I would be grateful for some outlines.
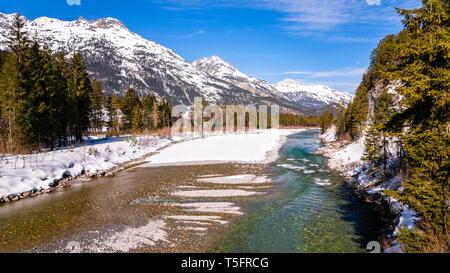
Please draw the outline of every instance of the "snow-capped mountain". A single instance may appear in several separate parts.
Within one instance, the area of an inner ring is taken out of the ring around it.
[[[213,56],[208,58],[202,58],[191,63],[198,69],[212,76],[225,80],[234,84],[241,88],[264,97],[271,97],[275,96],[283,99],[290,100],[290,99],[280,92],[273,86],[265,81],[247,75],[241,72],[234,67],[217,56]]]
[[[88,72],[92,78],[96,78],[102,82],[104,91],[109,93],[116,92],[122,95],[131,85],[141,94],[152,92],[163,98],[169,98],[173,104],[180,103],[191,104],[196,96],[200,96],[205,98],[208,102],[225,104],[230,101],[234,103],[247,104],[253,103],[262,104],[278,104],[282,108],[302,112],[302,109],[286,98],[271,96],[264,97],[240,87],[225,79],[215,77],[198,69],[170,49],[142,37],[128,30],[119,20],[112,18],[105,18],[94,21],[89,21],[83,18],[73,21],[65,21],[45,17],[41,17],[32,21],[26,20],[25,28],[30,38],[48,46],[55,52],[64,50],[70,56],[76,52],[80,52],[84,58]],[[7,50],[6,38],[15,15],[0,13],[0,50]]]
[[[163,98],[169,98],[173,104],[182,103],[191,105],[195,97],[201,96],[211,103],[219,103],[223,105],[231,101],[237,104],[278,104],[281,109],[302,114],[310,114],[317,113],[318,103],[338,102],[339,98],[333,100],[332,94],[342,94],[330,89],[328,96],[320,95],[322,100],[302,99],[301,93],[294,95],[264,81],[246,75],[216,56],[195,61],[191,64],[173,51],[163,46],[148,40],[128,30],[119,20],[112,18],[105,18],[93,21],[89,21],[83,18],[73,21],[66,21],[45,17],[41,17],[32,21],[25,18],[25,28],[30,39],[38,41],[42,45],[46,45],[55,52],[64,51],[70,56],[77,52],[82,53],[89,75],[101,81],[105,92],[122,94],[130,87],[134,87],[140,95],[152,92]],[[4,14],[0,12],[0,50],[7,50],[6,40],[15,15],[11,14]]]
[[[317,108],[323,107],[323,106],[343,103],[347,104],[350,103],[354,96],[346,92],[340,92],[323,85],[306,85],[294,80],[290,79],[286,79],[273,85],[276,89],[284,94],[292,100],[301,106],[304,105],[308,107]]]

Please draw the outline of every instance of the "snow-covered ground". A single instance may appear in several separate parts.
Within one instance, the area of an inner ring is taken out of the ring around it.
[[[276,159],[278,155],[278,149],[284,142],[287,135],[297,133],[302,131],[302,129],[294,130],[274,130],[258,131],[250,133],[234,134],[226,134],[199,139],[174,145],[163,150],[158,154],[152,156],[147,159],[149,165],[180,164],[184,164],[218,162],[239,162],[262,163],[270,162]]]
[[[76,177],[85,173],[94,175],[104,173],[124,163],[140,158],[178,141],[191,139],[191,141],[178,143],[149,158],[150,164],[158,163],[221,161],[267,162],[275,159],[285,136],[301,130],[268,130],[251,133],[221,134],[216,136],[211,132],[208,137],[198,139],[198,134],[186,134],[164,138],[157,136],[120,137],[107,140],[97,139],[90,139],[85,146],[67,148],[54,151],[23,155],[9,155],[0,157],[0,198],[5,197],[12,199],[25,192],[49,189],[54,186],[54,182],[67,177]]]
[[[396,176],[379,184],[378,177],[371,176],[368,171],[368,167],[362,159],[365,152],[365,138],[364,136],[356,141],[344,144],[335,142],[335,128],[333,127],[319,137],[328,145],[320,150],[320,153],[329,158],[328,162],[328,166],[333,169],[337,170],[348,177],[356,178],[357,187],[364,190],[370,195],[378,195],[387,201],[392,211],[398,214],[398,222],[392,235],[396,236],[401,227],[404,226],[409,229],[414,229],[414,222],[418,219],[415,212],[411,210],[408,206],[391,197],[387,196],[383,190],[401,190],[401,178]],[[393,246],[385,252],[402,252],[401,247],[394,241]]]
[[[88,145],[79,147],[69,148],[53,151],[22,155],[10,155],[0,157],[0,198],[9,195],[15,196],[21,193],[32,190],[47,189],[51,187],[55,180],[59,180],[66,177],[75,177],[84,173],[91,174],[97,174],[111,169],[121,164],[144,156],[161,148],[175,141],[173,139],[163,138],[156,136],[140,136],[138,137],[120,137],[109,140],[89,140]]]
[[[354,142],[343,144],[335,141],[336,139],[335,134],[336,130],[334,126],[333,126],[324,133],[320,137],[327,145],[319,150],[321,154],[329,158],[328,162],[328,166],[333,169],[343,172],[347,175],[353,175],[355,172],[355,167],[359,165],[365,151],[365,137],[363,137]]]

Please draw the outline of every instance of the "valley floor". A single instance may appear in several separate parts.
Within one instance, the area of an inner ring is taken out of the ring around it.
[[[301,129],[294,130],[271,130],[215,135],[211,133],[202,137],[196,134],[184,134],[179,136],[163,137],[154,135],[142,136],[126,136],[108,139],[90,139],[85,146],[69,147],[59,150],[23,155],[8,155],[0,157],[0,202],[15,201],[29,196],[47,192],[57,187],[62,187],[64,183],[76,177],[83,176],[89,179],[98,176],[113,176],[112,171],[125,164],[145,157],[176,142],[182,142],[171,146],[148,160],[150,164],[172,164],[178,162],[190,162],[194,161],[203,162],[241,162],[264,163],[276,159],[277,151],[286,135],[301,131]]]

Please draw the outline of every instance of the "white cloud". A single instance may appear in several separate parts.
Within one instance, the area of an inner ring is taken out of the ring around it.
[[[192,38],[194,36],[205,34],[206,32],[202,30],[201,30],[191,33],[183,35],[178,36],[177,38],[179,39],[188,38]]]
[[[381,0],[366,0],[368,5],[381,5]]]
[[[361,76],[365,73],[366,69],[367,68],[344,68],[339,70],[323,71],[292,71],[277,73],[280,75],[301,75],[306,76],[310,78],[323,78],[338,77],[342,77]]]
[[[307,33],[315,32],[319,31],[328,33],[337,30],[347,30],[351,24],[362,25],[371,25],[379,27],[390,27],[396,23],[400,24],[401,20],[395,11],[394,7],[411,8],[415,8],[421,6],[421,0],[383,0],[383,6],[380,0],[167,0],[163,2],[167,8],[171,8],[179,10],[190,9],[236,8],[249,8],[271,10],[277,11],[283,14],[280,20],[280,27],[292,34],[299,33],[303,36],[308,36]]]
[[[66,0],[67,4],[71,6],[75,5],[79,5],[77,6],[81,5],[81,0]]]

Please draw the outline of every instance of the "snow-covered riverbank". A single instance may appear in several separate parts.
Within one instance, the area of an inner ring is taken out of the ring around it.
[[[60,180],[85,174],[88,176],[105,175],[106,172],[122,164],[142,157],[174,142],[174,139],[164,138],[156,136],[139,136],[137,137],[120,137],[109,139],[90,140],[88,145],[76,147],[70,147],[58,150],[24,155],[9,155],[0,157],[0,198],[5,199],[16,200],[31,194],[57,186]]]
[[[210,162],[215,161],[228,162],[232,161],[243,162],[265,163],[276,159],[279,147],[284,143],[285,136],[302,130],[266,130],[247,133],[225,134],[216,135],[212,133],[207,135],[202,138],[195,134],[184,134],[180,136],[165,138],[154,135],[131,137],[123,137],[101,140],[90,140],[86,146],[70,147],[54,151],[23,155],[9,155],[0,157],[0,198],[2,202],[19,200],[30,195],[42,193],[63,185],[65,181],[83,175],[90,177],[101,175],[107,175],[109,171],[121,165],[144,157],[174,143],[180,142],[166,149],[161,153],[149,158],[150,164],[156,163],[163,164],[178,162]],[[192,140],[187,142],[183,140]]]
[[[413,229],[415,220],[417,220],[416,213],[397,200],[384,194],[384,190],[397,190],[401,189],[401,178],[395,177],[381,183],[380,184],[377,177],[373,177],[368,174],[368,168],[363,160],[365,149],[365,138],[364,136],[357,140],[352,142],[348,141],[341,142],[336,141],[335,132],[335,128],[333,127],[323,134],[319,136],[326,145],[317,152],[328,158],[328,164],[329,168],[336,170],[355,186],[356,190],[363,193],[365,198],[373,202],[377,206],[377,210],[383,210],[382,203],[387,204],[389,211],[397,216],[393,223],[395,226],[391,227],[392,233],[387,237],[394,237],[399,231],[400,227],[405,226],[410,229]],[[393,241],[394,246],[384,251],[386,252],[401,252],[401,248]]]
[[[148,165],[167,165],[190,164],[199,164],[223,162],[269,163],[277,159],[279,149],[285,141],[287,135],[298,133],[305,129],[294,129],[292,130],[270,130],[241,134],[226,134],[199,139],[174,145],[165,149],[159,153],[148,158]]]

